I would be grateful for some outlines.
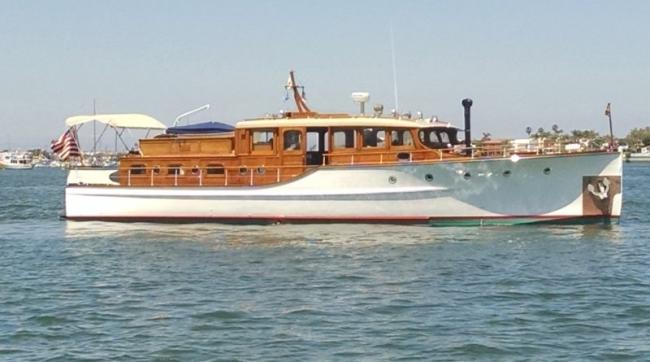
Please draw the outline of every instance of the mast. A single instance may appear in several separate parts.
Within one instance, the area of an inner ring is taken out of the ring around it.
[[[97,143],[96,134],[96,121],[97,120],[93,119],[93,155],[94,159],[96,156],[96,147]],[[96,100],[97,99],[93,98],[93,116],[96,116]]]
[[[398,89],[397,87],[396,60],[395,49],[394,38],[393,25],[391,20],[390,27],[390,36],[391,50],[392,66],[393,80],[394,92],[395,110],[398,114],[399,112]]]
[[[611,103],[608,103],[606,107],[605,114],[607,116],[609,120],[610,140],[610,144],[609,148],[610,150],[614,150],[615,145],[614,144],[614,139],[612,122],[611,111]]]
[[[304,87],[297,85],[295,80],[294,71],[290,69],[289,79],[287,83],[286,88],[292,90],[295,102],[299,113],[311,112],[305,101],[304,96]],[[297,91],[300,87],[301,92]]]

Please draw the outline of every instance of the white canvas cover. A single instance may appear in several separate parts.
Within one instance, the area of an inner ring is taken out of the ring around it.
[[[152,117],[142,114],[99,114],[95,115],[80,115],[67,118],[65,122],[67,127],[71,127],[94,121],[106,124],[114,128],[148,129],[158,129],[163,130],[167,128],[164,124]]]

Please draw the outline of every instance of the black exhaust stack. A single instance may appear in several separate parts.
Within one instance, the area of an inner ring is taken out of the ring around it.
[[[467,98],[462,100],[462,105],[464,108],[464,112],[465,130],[464,128],[465,136],[465,146],[466,150],[465,151],[467,155],[471,155],[471,118],[470,109],[473,103],[472,99]]]

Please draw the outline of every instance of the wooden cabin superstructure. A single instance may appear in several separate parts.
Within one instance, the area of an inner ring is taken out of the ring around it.
[[[266,118],[238,122],[233,132],[204,135],[164,135],[154,138],[140,140],[138,153],[132,153],[120,158],[119,180],[120,186],[254,186],[274,184],[291,180],[319,167],[359,165],[386,165],[403,162],[431,161],[463,157],[460,153],[450,152],[452,146],[457,145],[457,129],[445,123],[425,121],[362,116],[354,117],[344,114],[320,114],[312,112],[286,113],[282,118]]]
[[[120,158],[119,174],[119,186],[159,187],[178,186],[222,186],[226,187],[271,185],[291,180],[319,167],[359,165],[389,165],[394,163],[428,161],[462,157],[457,153],[450,153],[449,149],[458,144],[457,129],[448,124],[429,120],[358,116],[351,116],[347,114],[322,114],[312,111],[306,103],[302,86],[297,85],[292,71],[285,89],[293,94],[297,112],[286,112],[281,115],[238,122],[233,132],[215,134],[163,135],[153,138],[140,140],[139,150]]]

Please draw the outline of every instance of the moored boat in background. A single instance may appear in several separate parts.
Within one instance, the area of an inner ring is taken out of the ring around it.
[[[626,156],[626,161],[631,162],[650,162],[650,146],[645,146],[640,149],[639,152],[635,152],[629,153]]]
[[[32,154],[28,152],[24,152],[16,151],[10,152],[9,151],[0,153],[0,168],[19,170],[29,170],[34,167]]]

